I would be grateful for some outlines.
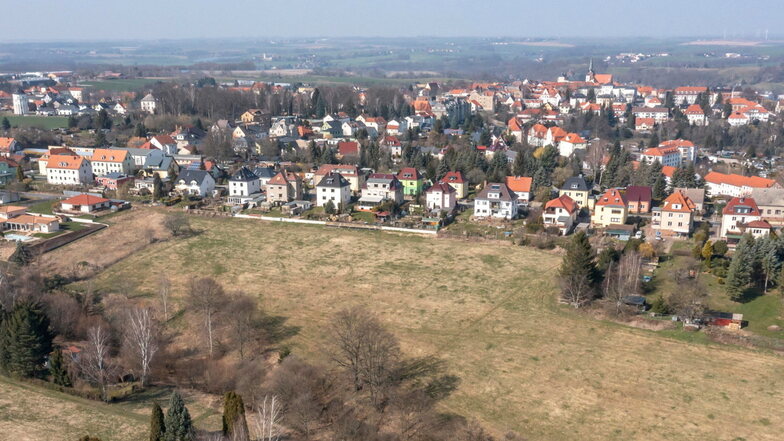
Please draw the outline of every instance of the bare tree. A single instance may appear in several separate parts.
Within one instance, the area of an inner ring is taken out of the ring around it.
[[[188,234],[191,230],[190,224],[186,216],[182,213],[177,213],[169,215],[165,218],[164,223],[164,227],[175,237]]]
[[[708,297],[707,290],[701,281],[697,277],[692,278],[684,274],[676,274],[675,278],[677,289],[668,297],[668,302],[672,307],[675,313],[686,323],[691,323],[703,317],[706,308]]]
[[[207,335],[207,339],[210,359],[212,358],[214,351],[215,321],[216,317],[226,302],[226,296],[222,286],[212,278],[207,277],[198,279],[192,280],[189,286],[189,294],[188,301],[190,306],[203,317],[205,331]]]
[[[561,278],[562,292],[562,300],[575,308],[579,308],[589,302],[593,296],[593,292],[590,281],[588,279],[585,275],[577,274],[573,274]]]
[[[128,312],[125,333],[125,337],[126,343],[134,356],[140,372],[139,378],[142,386],[147,384],[151,363],[158,349],[157,326],[153,318],[150,310],[146,308],[134,308]]]
[[[282,420],[282,408],[276,395],[266,395],[261,403],[257,404],[257,411],[256,418],[253,425],[253,434],[255,438],[261,441],[280,441],[282,433],[280,427]]]
[[[171,290],[171,282],[168,277],[164,274],[162,274],[159,280],[158,294],[161,301],[163,312],[163,321],[167,321],[169,316],[168,315],[168,303]]]
[[[101,393],[101,397],[104,401],[108,401],[108,395],[107,391],[109,383],[113,379],[116,372],[116,366],[109,357],[110,349],[110,337],[108,332],[104,326],[94,326],[88,330],[88,339],[78,361],[79,371],[86,380],[99,386]]]
[[[642,257],[637,251],[631,251],[624,254],[618,263],[611,262],[608,268],[604,283],[604,296],[616,314],[620,314],[624,310],[625,301],[627,296],[639,294],[641,289],[640,276]]]
[[[240,360],[244,360],[247,346],[257,340],[259,336],[258,327],[260,321],[258,305],[255,299],[243,293],[235,293],[226,307],[227,313],[231,318],[228,324],[232,339],[239,352]]]

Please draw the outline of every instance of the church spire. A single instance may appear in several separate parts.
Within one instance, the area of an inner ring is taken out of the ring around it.
[[[595,74],[593,68],[593,60],[591,56],[589,63],[589,66],[588,71],[586,75],[586,82],[595,82]]]

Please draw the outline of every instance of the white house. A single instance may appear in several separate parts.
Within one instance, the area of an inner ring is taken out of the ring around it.
[[[55,185],[86,185],[92,183],[93,179],[93,174],[90,162],[86,159],[75,155],[50,155],[46,164],[46,169],[47,183]]]
[[[437,183],[429,188],[425,193],[426,197],[426,207],[428,211],[443,211],[450,212],[456,207],[456,190],[446,183]]]
[[[237,197],[248,196],[256,193],[260,193],[261,189],[261,181],[259,177],[246,167],[243,166],[228,179],[228,183],[229,197]]]
[[[90,159],[93,173],[97,176],[104,176],[111,173],[119,173],[127,175],[133,174],[135,164],[133,159],[127,150],[121,149],[95,149]]]
[[[723,240],[727,240],[730,243],[737,243],[749,224],[755,221],[760,221],[762,218],[761,213],[754,199],[747,197],[734,197],[727,203],[722,212],[722,218],[719,237]]]
[[[680,151],[675,147],[653,147],[646,149],[642,154],[640,158],[646,160],[649,164],[653,164],[656,160],[664,166],[680,167],[682,157]]]
[[[351,184],[341,174],[330,172],[323,177],[316,186],[316,199],[317,206],[322,207],[326,205],[331,200],[336,209],[347,206],[351,199]]]
[[[543,222],[545,227],[553,227],[558,228],[560,234],[565,235],[569,233],[576,220],[580,209],[575,201],[567,195],[563,194],[557,198],[551,200],[546,203],[544,211],[542,213]]]
[[[175,189],[183,194],[194,195],[204,197],[212,194],[215,188],[215,180],[209,172],[204,170],[183,170],[179,175],[175,184]]]
[[[514,192],[510,191],[506,184],[502,183],[488,183],[476,196],[474,204],[474,216],[478,218],[489,218],[512,219],[516,217],[518,213],[518,197]]]
[[[141,110],[151,114],[155,113],[157,105],[157,101],[152,94],[148,94],[140,101]]]
[[[110,208],[111,204],[111,200],[88,194],[80,194],[61,201],[61,210],[66,211],[88,213],[92,213],[99,210]]]
[[[777,184],[774,180],[755,176],[748,177],[735,174],[725,174],[717,172],[710,172],[703,177],[710,196],[725,196],[740,197],[750,195],[753,188],[769,188]]]

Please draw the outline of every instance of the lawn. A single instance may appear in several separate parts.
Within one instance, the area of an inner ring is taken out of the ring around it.
[[[34,386],[5,377],[0,376],[0,431],[3,439],[47,441],[76,440],[83,435],[91,435],[106,441],[141,441],[148,438],[150,408],[152,400],[158,401],[165,408],[171,390],[163,388],[152,388],[136,395],[132,400],[110,404],[106,404]],[[219,429],[220,418],[214,409],[210,398],[203,395],[183,391],[184,398],[197,427],[212,430]]]
[[[36,202],[29,206],[27,211],[33,213],[42,214],[46,214],[50,215],[53,214],[53,206],[60,202],[59,200],[55,199],[47,199]]]
[[[784,418],[778,410],[784,394],[784,360],[776,355],[686,338],[681,331],[658,333],[595,320],[555,303],[555,271],[561,260],[558,254],[494,243],[478,243],[371,231],[339,230],[313,226],[234,219],[189,218],[200,234],[184,239],[162,241],[143,248],[111,266],[96,278],[95,288],[110,292],[120,276],[138,279],[140,292],[154,292],[160,273],[172,276],[176,297],[181,295],[187,279],[196,275],[211,275],[226,285],[228,290],[242,290],[259,296],[268,312],[290,318],[288,323],[302,329],[289,343],[294,353],[317,362],[329,362],[323,347],[330,342],[326,330],[330,316],[342,308],[362,304],[375,312],[400,339],[408,355],[437,354],[462,381],[457,392],[443,403],[443,409],[480,420],[499,436],[510,429],[535,440],[685,440],[780,439]],[[92,242],[105,240],[99,233],[48,254],[53,259],[89,260],[103,257],[87,253],[76,256]],[[128,223],[122,233],[131,235],[134,224]]]
[[[45,116],[23,115],[12,115],[2,115],[3,119],[7,117],[12,127],[35,127],[47,130],[62,128],[68,128],[68,117],[58,116]]]

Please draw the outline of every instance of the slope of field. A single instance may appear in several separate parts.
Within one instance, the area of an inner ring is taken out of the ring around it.
[[[598,321],[556,306],[554,274],[561,257],[527,248],[361,231],[352,231],[245,220],[191,218],[200,233],[192,238],[155,243],[110,267],[98,276],[95,287],[110,292],[120,276],[138,279],[140,291],[153,292],[160,273],[172,274],[179,296],[188,278],[211,274],[229,288],[259,295],[269,312],[290,318],[288,323],[302,328],[292,340],[293,351],[316,361],[325,361],[326,330],[330,315],[344,307],[360,304],[374,310],[400,339],[410,355],[438,354],[462,380],[459,390],[444,403],[444,409],[478,419],[500,434],[510,429],[534,440],[687,440],[780,439],[784,418],[778,409],[783,395],[784,360],[778,356],[725,346],[688,343],[651,332]],[[51,254],[72,254],[75,243]]]

